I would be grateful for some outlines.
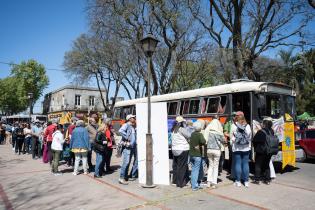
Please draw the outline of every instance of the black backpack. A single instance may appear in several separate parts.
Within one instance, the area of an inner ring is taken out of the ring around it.
[[[270,132],[267,133],[263,128],[262,131],[266,136],[266,151],[268,155],[276,155],[278,153],[279,149],[279,141],[278,137],[273,134]]]

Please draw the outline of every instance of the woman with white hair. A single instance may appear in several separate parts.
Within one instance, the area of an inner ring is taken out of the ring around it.
[[[208,125],[206,129],[208,131],[207,142],[207,155],[209,159],[209,164],[207,180],[207,186],[209,187],[216,188],[217,184],[218,171],[220,158],[221,154],[221,150],[223,146],[224,138],[223,129],[222,125],[218,119],[213,119]]]
[[[191,134],[190,143],[190,151],[189,149],[190,161],[192,165],[191,177],[191,181],[192,189],[194,191],[201,189],[200,184],[201,181],[203,177],[202,159],[203,153],[203,148],[206,142],[204,137],[200,131],[202,130],[202,123],[198,121],[193,124],[195,131]]]

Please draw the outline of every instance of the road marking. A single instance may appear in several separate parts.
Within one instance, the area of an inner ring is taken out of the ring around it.
[[[243,201],[239,200],[229,197],[219,194],[212,192],[212,190],[208,190],[210,191],[203,191],[205,192],[216,197],[217,197],[227,200],[241,204],[248,206],[257,208],[263,210],[267,210],[269,209],[259,206],[258,205]]]
[[[132,208],[141,208],[147,205],[154,206],[162,209],[163,210],[168,210],[170,209],[164,206],[159,204],[155,204],[155,202],[147,199],[144,197],[128,191],[117,186],[100,179],[96,179],[92,176],[90,175],[86,175],[86,176],[95,181],[103,184],[113,188],[119,191],[129,195],[130,196],[146,202],[148,203],[140,205]]]
[[[12,204],[11,203],[8,198],[8,197],[5,192],[1,184],[0,185],[0,196],[2,199],[5,205],[6,210],[13,210]]]
[[[287,187],[298,189],[305,190],[306,191],[315,192],[315,190],[302,187],[292,185],[283,183],[279,182],[281,183],[277,182],[272,182],[272,183]]]

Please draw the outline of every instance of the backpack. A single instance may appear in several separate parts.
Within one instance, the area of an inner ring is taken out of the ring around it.
[[[276,155],[278,153],[279,149],[279,141],[278,137],[271,133],[272,132],[267,133],[263,128],[262,131],[266,136],[266,151],[268,155]]]
[[[247,133],[246,132],[246,125],[244,128],[240,127],[239,126],[235,124],[237,128],[235,134],[234,133],[235,139],[236,144],[243,145],[249,145],[249,137]]]

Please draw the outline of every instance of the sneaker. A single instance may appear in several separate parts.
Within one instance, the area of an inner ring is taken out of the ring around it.
[[[119,178],[118,182],[120,183],[118,184],[128,185],[128,182],[124,179],[123,178]]]
[[[216,184],[212,184],[211,187],[212,189],[216,189],[217,188]]]
[[[259,180],[255,180],[251,183],[258,185],[260,185],[260,181]]]
[[[237,181],[235,181],[234,184],[236,187],[241,187],[241,183]]]
[[[138,178],[132,177],[127,180],[129,181],[134,181]]]
[[[247,181],[248,182],[244,182],[245,187],[249,188],[249,182]]]
[[[79,174],[75,172],[71,173],[75,176]]]
[[[211,186],[211,182],[207,182],[207,188],[210,188]]]
[[[59,172],[55,172],[57,173],[52,173],[56,176],[59,176],[63,174]]]
[[[88,173],[89,172],[84,172],[84,175],[87,175]]]
[[[264,184],[269,185],[270,185],[270,181],[264,181]]]

